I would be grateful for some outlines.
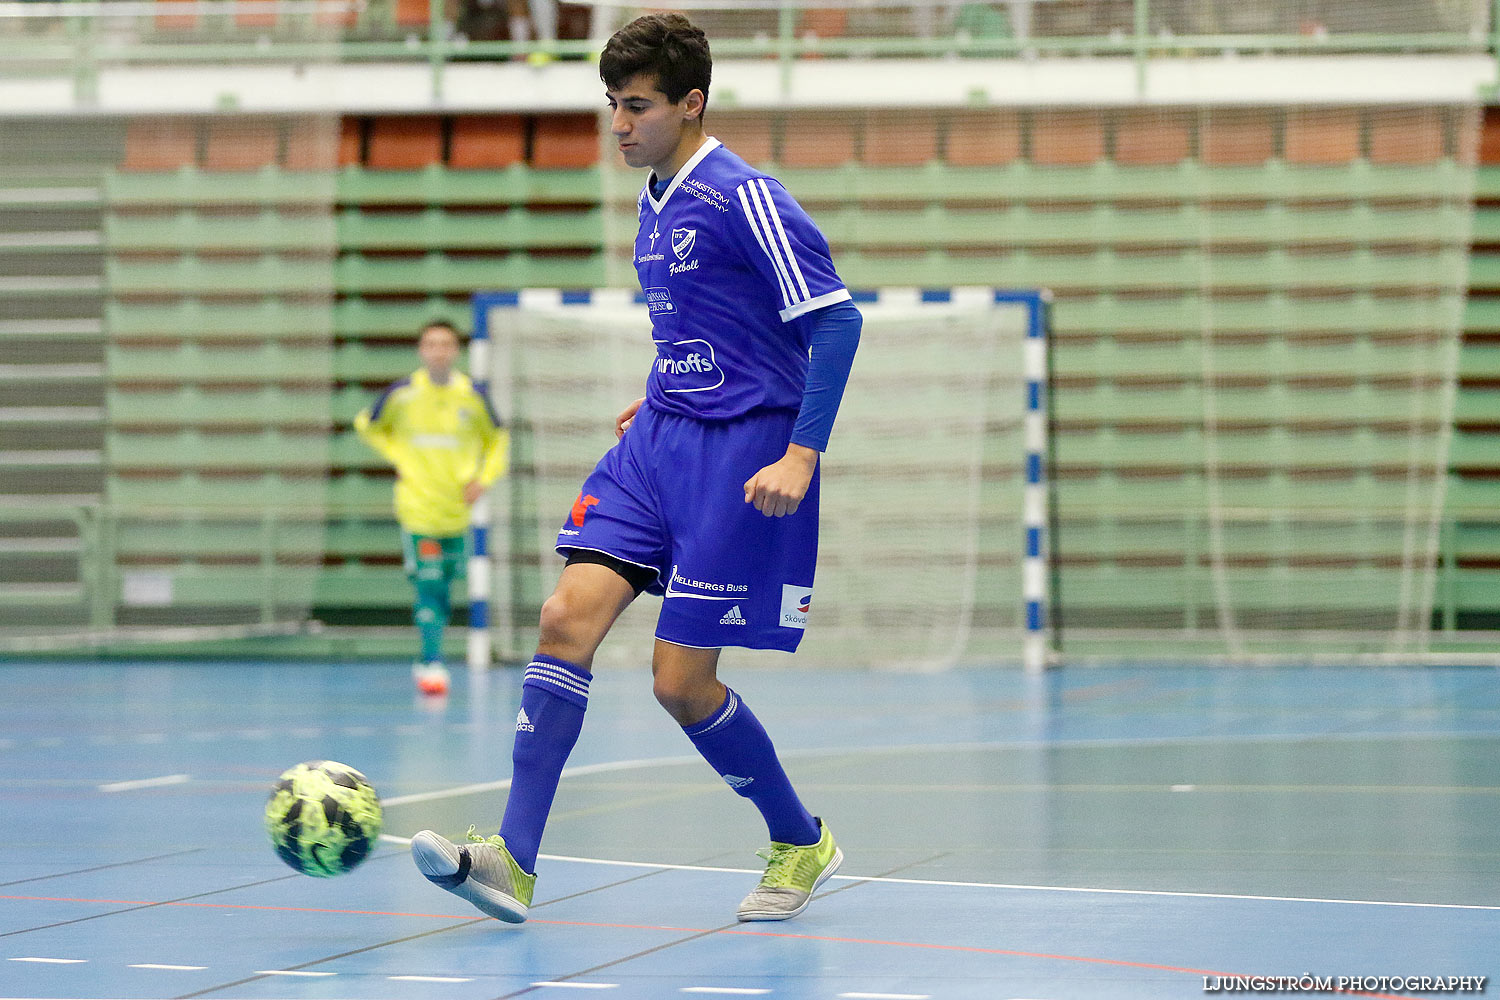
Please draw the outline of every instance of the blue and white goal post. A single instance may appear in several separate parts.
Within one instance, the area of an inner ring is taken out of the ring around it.
[[[887,288],[852,293],[865,319],[861,343],[823,468],[819,558],[808,630],[794,662],[804,665],[878,665],[934,668],[957,664],[1017,664],[1039,672],[1055,657],[1050,558],[1055,521],[1051,467],[1049,301],[1046,291],[958,287],[941,289]],[[632,290],[529,290],[475,294],[469,368],[511,430],[511,472],[475,510],[473,554],[469,568],[472,664],[530,656],[541,603],[555,585],[563,563],[552,552],[557,533],[592,465],[614,444],[613,417],[641,394],[656,354],[644,296]],[[649,664],[657,602],[640,600],[621,617],[595,662]]]

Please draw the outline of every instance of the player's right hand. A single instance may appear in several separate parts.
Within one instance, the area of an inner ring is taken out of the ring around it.
[[[621,438],[631,425],[637,412],[644,401],[644,396],[629,404],[616,418],[615,431],[617,439]]]

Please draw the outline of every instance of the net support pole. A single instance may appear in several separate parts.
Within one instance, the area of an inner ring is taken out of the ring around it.
[[[1023,668],[1028,673],[1036,674],[1045,671],[1048,655],[1047,616],[1047,590],[1048,578],[1047,555],[1048,493],[1046,456],[1048,444],[1047,407],[1047,343],[1044,302],[1034,292],[1029,299],[1030,310],[1023,355],[1026,399],[1024,421],[1025,452],[1024,519],[1024,550],[1022,566],[1022,595],[1025,606],[1025,632],[1022,655]]]
[[[466,658],[470,670],[486,670],[492,661],[492,638],[490,628],[490,598],[493,573],[489,542],[490,528],[490,504],[487,496],[482,496],[471,506],[471,552],[468,560],[466,577],[469,608],[469,625],[467,633]],[[487,376],[490,368],[490,342],[487,325],[475,323],[469,345],[469,367],[476,389],[487,397],[489,388]]]

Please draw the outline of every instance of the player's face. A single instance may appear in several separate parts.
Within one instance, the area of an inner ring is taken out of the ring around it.
[[[672,177],[691,156],[701,141],[700,117],[704,99],[701,90],[691,90],[681,101],[671,102],[656,86],[654,75],[640,74],[627,81],[617,90],[606,90],[611,116],[611,131],[627,164],[633,167],[652,167],[660,178]]]
[[[418,353],[423,365],[431,376],[444,380],[452,370],[459,353],[459,346],[456,338],[451,331],[441,327],[433,327],[424,331],[418,343]]]

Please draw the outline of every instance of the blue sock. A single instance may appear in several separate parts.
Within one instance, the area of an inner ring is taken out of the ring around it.
[[[592,674],[568,661],[537,654],[525,670],[513,749],[513,776],[500,833],[516,862],[528,873],[534,873],[541,838],[565,763],[581,731]]]
[[[684,728],[685,733],[705,759],[738,794],[751,800],[763,815],[773,841],[801,846],[817,843],[822,835],[818,823],[803,806],[780,763],[769,736],[747,706],[734,691],[726,688],[726,699],[719,709],[697,724]]]

